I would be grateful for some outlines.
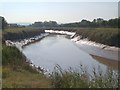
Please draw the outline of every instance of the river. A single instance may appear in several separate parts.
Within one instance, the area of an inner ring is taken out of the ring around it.
[[[91,58],[93,57],[75,45],[75,43],[70,40],[66,38],[65,39],[65,35],[51,35],[53,36],[48,36],[44,38],[38,42],[34,43],[24,47],[22,51],[28,59],[30,59],[34,65],[43,67],[50,72],[51,72],[55,69],[54,68],[57,64],[61,66],[62,69],[69,69],[71,67],[77,70],[78,69],[79,69],[82,64],[84,66],[82,67],[90,73],[91,73],[94,67],[97,71],[97,69],[101,69],[104,73],[105,70],[106,72],[107,66],[99,62],[93,58]]]

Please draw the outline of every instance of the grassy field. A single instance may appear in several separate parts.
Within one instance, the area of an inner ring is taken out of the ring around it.
[[[104,44],[112,46],[115,46],[120,47],[120,40],[119,42],[120,34],[120,29],[116,28],[88,28],[90,29],[86,28],[88,29],[81,29],[76,31],[78,32],[75,32],[79,35],[82,35],[83,38],[88,38],[89,40]]]

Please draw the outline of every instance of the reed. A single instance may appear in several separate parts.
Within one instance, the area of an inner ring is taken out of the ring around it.
[[[104,75],[99,69],[98,72],[94,69],[93,70],[93,76],[90,75],[83,67],[82,65],[81,67],[78,71],[73,69],[74,68],[67,69],[69,70],[64,70],[58,65],[54,68],[54,72],[53,70],[51,77],[52,84],[54,88],[118,88],[118,73],[116,73],[113,71],[109,69],[108,69]]]

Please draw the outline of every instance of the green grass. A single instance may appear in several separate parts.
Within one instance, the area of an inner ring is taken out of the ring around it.
[[[120,40],[119,42],[120,34],[120,29],[116,28],[77,28],[75,31],[74,28],[70,28],[69,32],[70,31],[72,31],[72,30],[76,32],[77,35],[82,35],[83,38],[87,38],[92,41],[96,41],[95,42],[104,44],[112,46],[120,47]],[[37,35],[41,35],[39,34],[45,31],[42,29],[36,29],[25,27],[27,28],[9,28],[4,30],[3,33],[3,40],[18,40],[28,38],[33,37]]]
[[[62,70],[62,68],[58,65],[57,65],[54,71],[51,76],[51,78],[52,84],[54,88],[118,88],[118,74],[113,72],[112,70],[108,69],[108,70],[104,75],[100,70],[97,74],[96,71],[95,69],[93,69],[93,76],[90,76],[86,70],[81,66],[81,68],[77,71],[71,68],[72,69],[66,70]]]
[[[38,87],[40,88],[45,87],[43,88],[51,87],[51,84],[49,78],[48,78],[44,75],[42,74],[44,73],[39,73],[36,69],[30,66],[29,63],[26,63],[26,59],[24,55],[23,57],[23,54],[15,47],[11,47],[3,45],[2,53],[3,51],[2,58],[3,56],[2,63],[3,63],[2,70],[2,87],[5,88],[38,88]]]
[[[80,35],[82,35],[83,38],[87,38],[92,41],[94,41],[98,43],[106,44],[107,45],[120,47],[120,43],[118,39],[120,38],[120,29],[116,28],[92,28],[90,29],[85,29],[77,30],[77,34]]]
[[[49,87],[50,89],[51,85],[50,80],[43,75],[44,74],[33,73],[23,69],[21,70],[16,71],[7,66],[8,67],[3,67],[3,74],[2,87],[5,88],[47,88]]]
[[[1,39],[6,40],[21,40],[22,39],[34,37],[34,36],[39,35],[42,33],[44,33],[44,30],[42,29],[35,29],[26,27],[24,28],[8,28],[4,30],[2,34],[3,36],[3,38]]]
[[[2,32],[5,33],[9,33],[7,32],[14,33],[20,33],[24,31],[28,32],[33,31],[35,31],[39,29],[35,29],[27,27],[23,27],[21,28],[7,28]]]

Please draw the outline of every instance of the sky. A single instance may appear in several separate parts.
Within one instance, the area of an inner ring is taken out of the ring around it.
[[[0,2],[119,2],[119,0],[0,0]]]
[[[78,22],[82,20],[82,19],[86,19],[91,21],[96,18],[102,18],[106,20],[113,18],[119,17],[118,16],[118,4],[117,0],[114,2],[116,0],[108,0],[112,2],[108,2],[100,2],[92,2],[88,2],[85,0],[87,2],[73,2],[70,0],[71,2],[45,2],[46,0],[43,2],[38,2],[34,0],[34,3],[33,1],[25,2],[24,1],[20,2],[14,2],[14,0],[12,2],[8,2],[5,0],[0,3],[0,16],[4,16],[7,21],[7,22],[12,23],[32,23],[36,21],[48,21],[52,20],[53,21],[57,21],[59,23],[63,23]],[[92,0],[94,1],[96,0]]]

